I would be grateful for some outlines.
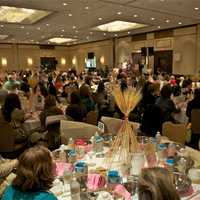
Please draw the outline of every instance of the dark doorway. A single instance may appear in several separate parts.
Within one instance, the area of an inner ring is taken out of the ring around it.
[[[172,72],[173,58],[173,51],[171,50],[167,50],[169,51],[155,51],[154,54],[154,70],[155,72],[159,71],[161,72],[165,72],[169,74],[173,73]]]

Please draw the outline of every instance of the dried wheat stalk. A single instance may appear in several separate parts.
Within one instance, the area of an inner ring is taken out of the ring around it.
[[[131,160],[131,156],[133,153],[138,151],[138,144],[136,136],[133,129],[132,129],[131,125],[128,120],[129,113],[134,109],[140,100],[141,99],[141,95],[140,91],[137,91],[132,88],[130,90],[130,88],[123,92],[121,90],[118,86],[114,86],[113,93],[116,103],[121,111],[125,116],[125,118],[120,129],[116,138],[114,141],[110,150],[108,153],[107,158],[108,165],[110,168],[114,160],[115,161],[120,161],[120,163],[124,164],[128,164]]]

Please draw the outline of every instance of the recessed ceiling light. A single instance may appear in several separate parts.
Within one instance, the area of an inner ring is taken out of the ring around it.
[[[119,15],[121,15],[123,13],[120,11],[116,13]]]
[[[24,29],[24,26],[19,27],[23,29]]]
[[[53,12],[48,11],[32,9],[22,8],[6,6],[0,6],[0,20],[1,22],[10,23],[19,23],[28,24],[32,24],[45,17],[51,13]]]
[[[52,38],[47,41],[60,44],[63,43],[76,41],[76,39],[70,38],[64,38],[60,37],[62,38],[57,37],[53,38]]]
[[[106,33],[103,33],[104,36],[106,36]]]
[[[136,18],[139,16],[136,14],[132,15]]]
[[[129,34],[132,32],[128,31],[128,35]]]
[[[37,30],[41,30],[41,28],[39,27],[37,27]]]
[[[0,25],[1,28],[5,27],[3,26],[5,25]]]
[[[64,37],[64,35],[60,35],[60,37]]]
[[[194,10],[199,10],[199,7],[195,7]]]
[[[159,29],[162,27],[160,26],[156,27]]]
[[[101,21],[103,19],[100,17],[97,19]]]
[[[63,29],[60,31],[65,32],[65,30]]]
[[[76,29],[76,26],[73,26],[73,29]]]
[[[153,17],[150,19],[153,21],[156,19]]]
[[[142,28],[147,26],[148,25],[137,23],[129,22],[117,20],[117,21],[110,22],[106,24],[100,25],[94,28],[94,30],[108,32],[114,32],[127,31],[133,29]]]
[[[119,34],[114,34],[115,37],[119,36],[117,35]]]
[[[164,22],[169,23],[171,21],[168,19]]]
[[[50,26],[51,25],[47,23],[46,26]]]
[[[67,15],[70,17],[72,17],[72,14],[70,13]]]
[[[90,8],[87,6],[84,8],[87,10]]]
[[[89,36],[87,36],[86,39],[89,40]]]
[[[74,32],[78,33],[80,31],[77,30]]]
[[[39,44],[38,40],[36,43]]]
[[[34,40],[32,39],[29,41],[34,42]]]
[[[182,22],[178,22],[179,25],[182,25]]]
[[[68,4],[64,2],[62,5],[65,6],[69,5]]]
[[[164,2],[166,0],[161,0],[159,1]]]
[[[26,35],[29,35],[31,33],[27,32]]]

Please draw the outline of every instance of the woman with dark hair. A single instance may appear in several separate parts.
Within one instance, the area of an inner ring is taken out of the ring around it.
[[[86,117],[87,111],[85,107],[81,101],[81,99],[78,91],[75,91],[71,93],[70,98],[70,103],[65,112],[66,115],[70,117],[75,121],[84,121],[85,117]]]
[[[58,108],[56,104],[56,100],[55,96],[51,95],[48,95],[45,99],[44,110],[41,112],[40,117],[41,124],[42,128],[45,128],[46,126],[46,117],[54,115],[63,115],[63,111],[59,108]]]
[[[175,113],[179,113],[181,111],[180,108],[176,108],[176,107],[174,103],[171,99],[172,89],[170,85],[168,84],[164,86],[163,85],[163,89],[162,87],[160,94],[162,95],[156,100],[156,105],[160,108],[163,114],[164,120],[163,118],[164,122],[166,121],[170,121],[175,122],[175,118],[174,120],[173,115]]]
[[[58,200],[53,194],[48,191],[52,186],[52,183],[54,179],[54,165],[50,151],[46,148],[41,146],[37,146],[27,149],[19,158],[19,163],[16,174],[17,175],[10,186],[8,186],[3,195],[2,200],[39,200],[43,199],[48,200]]]
[[[191,114],[193,109],[200,109],[200,88],[196,88],[198,89],[195,89],[194,93],[194,97],[189,103],[188,101],[186,112],[187,117],[189,118],[189,122],[191,122]]]
[[[89,112],[95,110],[95,104],[92,98],[91,91],[89,86],[85,84],[83,84],[80,88],[80,94],[81,100],[85,106],[87,110],[87,112]]]
[[[2,113],[4,118],[7,122],[11,122],[11,115],[14,110],[17,109],[21,110],[21,103],[19,98],[17,94],[13,93],[9,93],[11,94],[8,94],[5,100],[4,104],[2,108]]]
[[[167,169],[163,168],[155,167],[157,168],[149,168],[143,169],[138,181],[138,196],[139,196],[138,200],[180,200],[180,198],[176,190],[175,186],[173,182],[173,176]]]

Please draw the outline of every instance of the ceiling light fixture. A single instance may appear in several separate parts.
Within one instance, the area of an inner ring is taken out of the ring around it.
[[[132,32],[128,31],[128,35],[129,34]]]
[[[65,32],[65,30],[63,29],[60,31]]]
[[[103,19],[100,17],[97,19],[100,21]]]
[[[108,32],[115,32],[126,31],[134,29],[142,28],[147,26],[148,25],[138,23],[122,21],[118,20],[116,21],[110,22],[106,24],[100,25],[92,29],[94,30]]]
[[[73,26],[73,29],[76,29],[76,26]]]
[[[160,26],[156,27],[159,29],[162,27]]]
[[[121,15],[123,13],[120,11],[116,13],[119,15]]]
[[[19,27],[22,29],[24,29],[24,26]]]
[[[64,38],[60,37],[62,38],[58,37],[55,37],[48,40],[48,41],[53,43],[62,44],[63,43],[76,41],[76,39],[70,38]]]
[[[93,32],[90,32],[90,35],[93,35]]]
[[[114,34],[115,37],[119,36],[117,35],[119,34]]]
[[[87,6],[84,8],[87,10],[90,8]]]
[[[72,14],[70,13],[67,15],[70,17],[72,17]]]
[[[69,5],[68,4],[64,2],[62,5],[65,6]]]
[[[31,33],[27,32],[26,35],[29,35]]]
[[[41,28],[39,27],[37,27],[37,30],[41,30]]]
[[[178,22],[179,25],[182,25],[182,22]]]
[[[168,19],[164,22],[169,23],[171,21]]]
[[[106,33],[103,33],[104,36],[106,36]]]
[[[150,19],[153,21],[156,19],[153,17]]]
[[[195,7],[194,10],[199,10],[199,7]]]
[[[77,30],[74,32],[78,33],[80,31]]]
[[[6,6],[0,6],[0,20],[1,22],[10,23],[17,23],[28,24],[32,24],[43,18],[47,16],[53,12],[48,11],[32,9],[22,8]]]
[[[47,23],[46,26],[50,26],[51,25]]]
[[[139,16],[136,14],[132,15],[136,18]]]

